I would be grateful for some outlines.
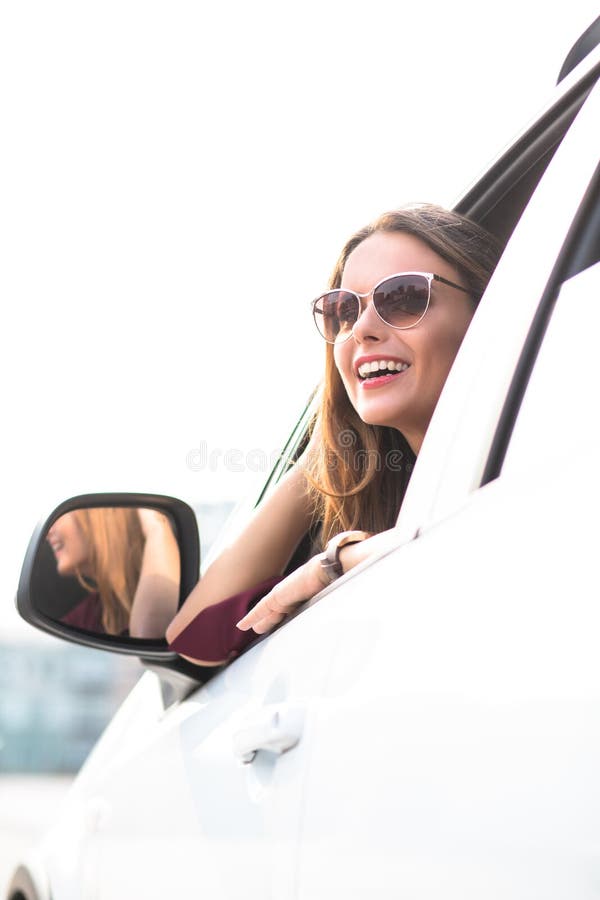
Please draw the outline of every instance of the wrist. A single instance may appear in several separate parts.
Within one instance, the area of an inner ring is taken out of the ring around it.
[[[334,536],[328,543],[324,552],[317,557],[320,568],[320,576],[323,586],[327,586],[345,573],[340,557],[340,553],[343,548],[361,542],[370,536],[368,533],[363,531],[347,531]]]

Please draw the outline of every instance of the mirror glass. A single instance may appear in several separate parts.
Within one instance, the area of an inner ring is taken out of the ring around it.
[[[181,570],[179,549],[172,521],[164,512],[149,508],[117,506],[74,509],[58,517],[47,530],[34,563],[31,582],[32,598],[37,610],[53,621],[96,634],[150,640],[162,639],[179,603]]]

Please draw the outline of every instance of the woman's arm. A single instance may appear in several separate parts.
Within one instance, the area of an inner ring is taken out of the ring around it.
[[[178,545],[166,515],[152,509],[138,509],[138,515],[145,540],[141,568],[130,615],[129,632],[131,637],[150,639],[155,638],[164,638],[166,629],[177,609],[180,581],[180,559]]]
[[[234,540],[210,565],[167,629],[166,637],[171,644],[202,610],[282,573],[302,538],[310,528],[312,517],[311,505],[301,458],[281,480],[273,491],[258,507],[250,522]],[[212,665],[218,664],[213,661],[209,662],[186,656],[190,661]]]
[[[310,599],[331,583],[324,573],[318,556],[311,559],[278,584],[246,615],[240,620],[237,627],[244,631],[252,629],[258,634],[263,634],[277,625],[299,605]],[[390,545],[390,539],[393,535],[393,529],[369,537],[365,540],[342,547],[338,556],[344,573],[365,560],[373,553],[381,550]]]

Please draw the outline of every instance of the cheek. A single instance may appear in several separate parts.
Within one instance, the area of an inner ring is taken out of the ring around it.
[[[347,388],[348,388],[352,367],[352,355],[350,346],[348,341],[342,344],[334,345],[333,354],[333,363],[339,375]]]
[[[352,406],[356,408],[358,391],[354,379],[350,377],[348,368],[343,366],[337,368],[337,375],[341,386],[339,390],[343,391],[343,392],[350,402]]]
[[[65,548],[69,550],[69,552],[73,552],[73,550],[77,548],[79,542],[77,533],[73,529],[69,528],[64,530],[61,536],[61,539]]]
[[[64,548],[72,561],[79,563],[87,557],[87,543],[79,529],[73,528],[66,531],[63,538]]]
[[[468,319],[442,324],[431,337],[424,349],[424,356],[429,357],[431,367],[445,377],[449,371],[457,354],[471,320],[470,316]]]
[[[80,561],[86,560],[88,556],[88,546],[87,541],[82,537],[84,536],[79,536],[74,545],[74,551]]]

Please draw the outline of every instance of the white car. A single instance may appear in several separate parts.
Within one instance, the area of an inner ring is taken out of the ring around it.
[[[507,242],[505,251],[468,332],[435,412],[388,548],[331,585],[285,624],[218,671],[191,667],[158,641],[88,635],[45,614],[39,568],[46,527],[65,510],[94,505],[158,506],[171,516],[180,544],[182,596],[197,578],[197,526],[187,507],[166,499],[138,495],[77,498],[62,505],[34,536],[22,574],[18,605],[28,620],[64,638],[142,657],[148,668],[88,758],[49,834],[16,871],[7,900],[157,900],[175,896],[255,900],[405,898],[592,900],[600,891],[600,420],[598,412],[600,323],[600,46],[593,47],[559,82],[543,115],[512,144],[457,205]],[[285,450],[297,454],[311,409],[307,410]],[[593,28],[574,55],[586,50]]]

